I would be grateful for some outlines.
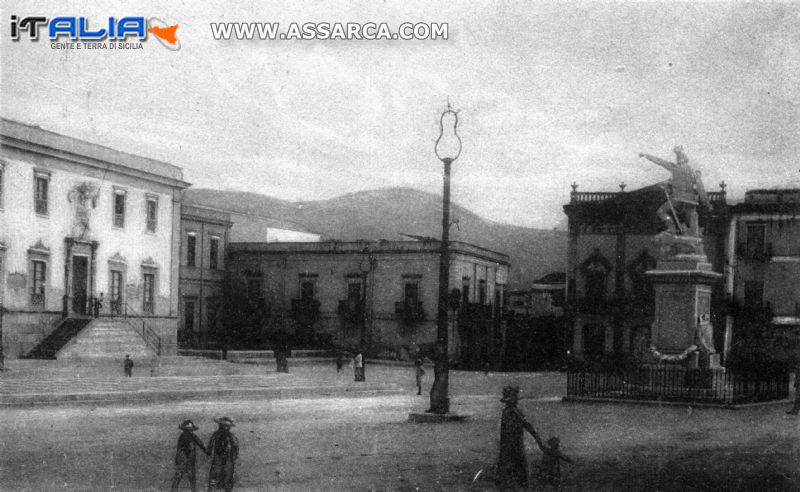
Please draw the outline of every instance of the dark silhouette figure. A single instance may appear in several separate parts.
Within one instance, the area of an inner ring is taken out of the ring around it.
[[[565,461],[569,463],[574,463],[571,459],[565,455],[560,450],[560,440],[557,436],[549,438],[546,445],[542,441],[538,434],[534,433],[532,434],[543,454],[538,472],[538,477],[541,485],[554,485],[557,489],[561,479],[561,461]]]
[[[186,420],[178,427],[183,431],[179,437],[177,443],[177,448],[175,458],[175,473],[173,477],[171,488],[172,491],[177,490],[182,479],[185,475],[190,483],[192,491],[197,491],[196,474],[196,466],[197,448],[199,447],[204,453],[209,454],[208,450],[194,433],[198,429],[191,420]]]
[[[231,429],[234,425],[233,421],[227,417],[222,417],[214,420],[220,426],[212,435],[209,442],[208,448],[211,458],[211,464],[208,481],[208,490],[223,489],[221,490],[232,491],[235,479],[235,462],[238,457],[239,447],[237,438],[232,434]]]
[[[519,396],[519,387],[508,386],[503,389],[503,396],[500,401],[506,404],[502,414],[501,424],[500,451],[497,466],[497,483],[501,490],[513,489],[521,487],[525,489],[528,485],[528,468],[524,448],[524,431],[526,430],[536,438],[536,431],[517,407]]]
[[[130,359],[130,355],[126,354],[123,365],[124,369],[124,373],[126,377],[131,377],[132,375],[132,370],[134,366],[134,362]]]
[[[341,372],[343,368],[344,360],[343,355],[341,351],[337,351],[336,361],[336,365],[337,373]]]

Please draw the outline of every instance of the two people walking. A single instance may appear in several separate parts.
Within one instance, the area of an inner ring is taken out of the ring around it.
[[[175,473],[172,481],[171,490],[175,491],[184,477],[188,479],[193,491],[197,491],[196,470],[196,457],[198,448],[211,458],[211,463],[208,480],[208,490],[220,489],[229,491],[233,489],[235,478],[235,463],[238,457],[239,447],[238,441],[231,431],[235,425],[229,417],[222,417],[213,420],[218,424],[218,428],[212,435],[206,448],[194,432],[199,429],[191,420],[185,420],[179,427],[182,432],[178,439],[175,460]]]
[[[542,486],[552,485],[557,487],[561,477],[560,467],[561,461],[574,462],[560,451],[560,440],[556,437],[549,438],[545,444],[534,428],[527,420],[517,406],[519,398],[519,387],[508,386],[503,389],[501,402],[506,405],[503,411],[501,421],[500,450],[496,470],[496,477],[497,483],[501,490],[527,489],[529,482],[529,476],[527,460],[524,447],[524,430],[532,435],[543,454],[537,473],[538,480]]]

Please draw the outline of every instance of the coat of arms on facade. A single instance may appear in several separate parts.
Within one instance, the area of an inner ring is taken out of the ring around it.
[[[72,229],[72,236],[79,239],[86,239],[90,230],[90,221],[91,211],[96,207],[96,203],[99,192],[98,187],[89,182],[81,182],[74,186],[68,193],[68,201],[75,206],[75,214]]]

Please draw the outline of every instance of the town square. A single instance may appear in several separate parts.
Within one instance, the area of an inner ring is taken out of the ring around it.
[[[800,161],[798,97],[800,7],[793,3],[505,3],[326,2],[309,5],[199,5],[71,6],[25,2],[4,9],[0,50],[0,490],[800,490]]]

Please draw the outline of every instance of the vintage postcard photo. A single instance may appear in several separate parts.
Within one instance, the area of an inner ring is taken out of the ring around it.
[[[800,4],[792,2],[598,2],[331,0],[308,2],[21,2],[0,6],[0,491],[210,490],[295,491],[800,491]]]

